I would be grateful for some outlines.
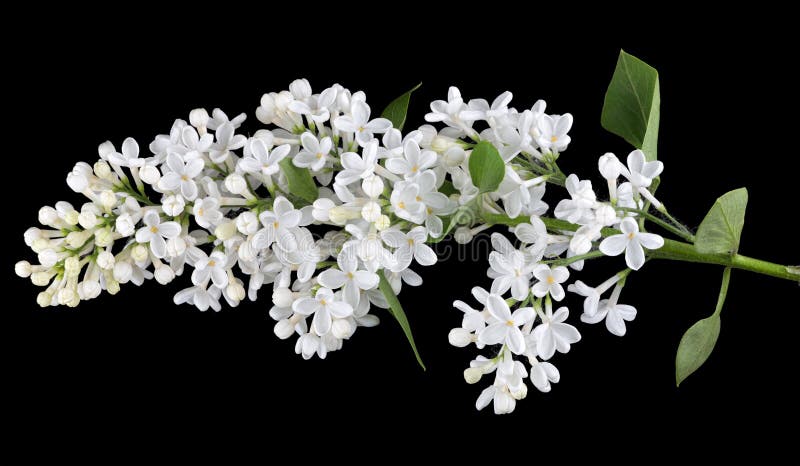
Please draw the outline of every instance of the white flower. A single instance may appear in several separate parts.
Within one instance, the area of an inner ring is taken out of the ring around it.
[[[139,229],[136,233],[136,241],[140,243],[149,243],[150,249],[154,256],[158,258],[165,258],[166,250],[166,239],[176,238],[181,232],[181,226],[176,222],[172,221],[162,222],[157,212],[153,210],[149,210],[143,217],[143,222],[145,226]]]
[[[330,331],[332,323],[332,316],[338,318],[345,318],[353,315],[353,308],[349,303],[342,301],[336,301],[332,290],[324,287],[319,289],[313,298],[309,297],[301,298],[295,301],[292,305],[292,310],[297,313],[306,316],[314,314],[312,324],[315,331],[318,335],[325,335]]]
[[[530,376],[531,381],[536,388],[545,394],[551,390],[551,382],[556,383],[560,380],[560,374],[557,368],[552,363],[545,361],[540,361],[534,357],[533,359],[529,359],[530,364],[531,363]]]
[[[185,207],[185,201],[181,195],[170,195],[165,197],[162,201],[162,210],[169,216],[175,217],[181,214]]]
[[[411,264],[412,258],[421,265],[425,266],[434,265],[437,261],[437,257],[435,253],[425,242],[427,239],[427,232],[425,228],[421,226],[417,226],[410,230],[407,234],[395,229],[388,229],[381,232],[381,237],[386,244],[396,249],[394,253],[396,264],[391,270],[397,272],[404,270]]]
[[[230,124],[233,129],[239,128],[246,119],[247,115],[244,113],[239,114],[231,120],[221,109],[215,108],[212,112],[212,116],[206,123],[207,128],[213,131],[225,124]]]
[[[202,251],[198,250],[200,255],[195,262],[195,268],[191,277],[193,284],[204,287],[210,278],[215,287],[224,288],[228,283],[228,278],[226,266],[227,260],[225,254],[221,251],[214,251],[209,257]]]
[[[525,350],[525,341],[522,333],[518,327],[526,324],[535,318],[535,311],[532,307],[519,308],[512,314],[508,305],[498,294],[490,294],[487,299],[486,304],[487,308],[491,314],[498,321],[489,325],[479,334],[478,339],[481,343],[488,344],[505,344],[514,354],[522,354]]]
[[[569,285],[568,289],[569,291],[586,297],[584,301],[584,310],[583,314],[589,317],[594,317],[597,312],[601,295],[605,292],[620,279],[620,275],[616,274],[595,288],[590,287],[578,279],[574,284]]]
[[[623,170],[622,173],[631,183],[636,188],[646,188],[650,186],[653,180],[662,172],[664,167],[662,161],[653,161],[647,162],[645,155],[642,151],[637,149],[631,152],[628,156],[627,160],[628,170]]]
[[[497,195],[503,200],[503,205],[509,217],[514,218],[524,212],[528,215],[540,215],[546,212],[548,205],[541,200],[545,192],[544,182],[546,178],[540,177],[534,178],[527,180],[522,180],[519,176],[510,166],[506,166],[506,174],[497,191]]]
[[[561,301],[564,297],[565,293],[561,283],[565,282],[569,276],[569,272],[566,267],[560,266],[551,269],[547,264],[539,264],[533,270],[533,276],[539,280],[532,288],[532,291],[535,296],[541,298],[545,296],[549,293],[552,298],[557,301]]]
[[[184,156],[186,160],[197,158],[202,158],[203,154],[209,150],[213,142],[213,136],[209,134],[205,134],[201,137],[193,127],[188,126],[183,128],[181,140],[187,150]]]
[[[333,145],[333,143],[330,137],[325,137],[319,140],[310,132],[305,132],[301,137],[303,148],[293,159],[294,166],[308,168],[314,171],[318,171],[322,169],[327,161],[327,158]]]
[[[336,175],[336,183],[346,186],[360,179],[365,179],[373,175],[377,158],[378,141],[373,141],[366,144],[362,151],[362,156],[352,152],[346,152],[341,155],[341,164],[345,168]]]
[[[355,133],[356,140],[360,146],[365,147],[373,138],[373,133],[383,133],[392,127],[392,122],[384,118],[369,119],[371,111],[369,106],[363,101],[358,100],[351,103],[351,115],[344,115],[336,119],[333,123],[337,130],[351,133]]]
[[[520,251],[515,249],[507,239],[498,233],[494,233],[491,237],[493,247],[497,250],[491,252],[489,258],[490,267],[487,273],[488,277],[494,279],[491,287],[492,293],[502,295],[510,289],[513,299],[523,300],[528,296],[530,281],[532,274],[532,264],[526,263],[524,254]]]
[[[209,229],[217,225],[222,220],[223,216],[219,209],[220,204],[219,199],[212,197],[207,197],[203,199],[198,199],[194,202],[193,209],[195,220],[201,227]]]
[[[458,87],[451,86],[448,91],[448,101],[441,100],[437,100],[429,104],[432,112],[425,115],[425,120],[429,122],[442,122],[449,126],[459,129],[469,134],[475,134],[475,131],[471,129],[472,123],[476,118],[482,116],[474,112],[467,112],[468,108],[464,102]]]
[[[571,196],[571,200],[565,199],[561,200],[556,207],[554,212],[557,218],[566,220],[572,223],[583,225],[589,223],[593,220],[593,213],[592,209],[596,200],[596,196],[592,188],[591,181],[587,180],[581,181],[576,175],[572,174],[566,178],[565,186]]]
[[[425,170],[433,166],[437,160],[436,152],[426,150],[421,150],[417,142],[414,139],[405,141],[402,157],[393,157],[386,160],[386,168],[393,173],[401,175],[407,179],[414,178]]]
[[[132,138],[126,138],[123,142],[121,150],[121,154],[113,151],[113,146],[111,146],[112,150],[108,155],[108,161],[119,166],[130,167],[140,167],[145,164],[145,160],[139,158],[139,144]]]
[[[565,150],[572,139],[567,134],[571,128],[573,121],[572,115],[568,113],[563,115],[541,115],[537,122],[538,133],[536,139],[536,141],[542,149],[558,152]]]
[[[135,222],[130,214],[125,213],[118,216],[115,222],[115,227],[116,231],[124,237],[131,236],[135,231]]]
[[[269,148],[261,138],[253,138],[251,141],[251,156],[240,159],[238,163],[240,168],[244,171],[248,173],[258,174],[259,173],[265,176],[270,176],[275,174],[280,170],[279,162],[285,158],[290,153],[290,146],[286,144],[276,147],[270,151]]]
[[[337,90],[334,86],[325,90],[320,95],[311,95],[304,99],[297,98],[289,104],[289,109],[297,114],[306,115],[318,124],[327,121],[330,117],[330,109],[336,100],[337,94]],[[310,92],[310,85],[307,90]]]
[[[299,210],[295,210],[291,202],[281,195],[275,201],[273,207],[273,211],[264,211],[259,216],[260,221],[264,227],[256,233],[253,239],[253,243],[257,248],[262,249],[269,247],[272,243],[277,241],[280,247],[287,251],[294,251],[297,247],[297,242],[291,229],[299,225],[302,218],[302,214]]]
[[[581,337],[578,331],[574,326],[564,323],[568,316],[569,312],[567,307],[561,307],[553,315],[551,306],[547,306],[546,314],[541,315],[542,321],[532,332],[532,336],[536,342],[536,350],[538,355],[544,360],[550,359],[557,350],[562,353],[568,352],[571,344],[578,342]]]
[[[232,123],[222,123],[215,131],[217,142],[211,146],[209,156],[213,162],[218,164],[224,162],[228,157],[229,151],[243,148],[248,139],[243,135],[234,135],[235,128]]]
[[[592,324],[597,323],[605,319],[606,326],[609,332],[617,336],[624,336],[626,332],[625,321],[633,321],[637,312],[634,306],[613,303],[613,297],[612,299],[600,301],[597,312],[594,316],[589,316],[585,314],[581,315],[581,320],[586,323]]]
[[[396,215],[401,218],[418,224],[424,221],[426,207],[420,196],[420,184],[410,181],[395,182],[394,188],[390,196],[390,201]]]
[[[358,307],[360,295],[360,290],[368,290],[374,288],[378,285],[379,278],[376,273],[363,270],[358,270],[358,260],[352,246],[341,251],[337,259],[339,270],[331,268],[324,271],[318,276],[318,280],[321,285],[328,288],[335,289],[342,288],[344,299],[354,307]]]
[[[626,217],[620,224],[621,234],[609,236],[600,243],[599,248],[602,253],[608,256],[615,256],[620,255],[624,250],[626,263],[628,267],[634,270],[640,269],[645,261],[645,256],[643,248],[652,249],[658,249],[664,245],[664,241],[662,237],[656,234],[640,232],[638,225],[632,217]]]
[[[166,162],[171,171],[163,175],[160,179],[158,183],[159,188],[164,191],[177,191],[180,187],[180,193],[185,199],[190,201],[195,199],[198,193],[198,189],[194,178],[198,176],[202,171],[204,167],[204,162],[200,159],[192,159],[185,163],[181,156],[171,151],[167,156]]]

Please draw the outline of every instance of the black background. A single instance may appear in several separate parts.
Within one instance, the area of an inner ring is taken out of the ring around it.
[[[23,230],[36,222],[38,207],[61,199],[82,202],[64,183],[65,174],[79,160],[94,161],[99,142],[134,136],[143,147],[196,106],[221,107],[230,115],[248,112],[247,131],[259,128],[253,114],[262,93],[285,89],[294,77],[308,77],[315,92],[335,82],[366,92],[374,113],[417,82],[425,83],[412,99],[407,129],[422,123],[429,101],[446,96],[448,84],[459,85],[465,97],[493,98],[505,89],[514,92],[514,105],[521,109],[544,97],[549,112],[574,114],[573,142],[562,159],[564,171],[592,177],[601,193],[596,158],[608,150],[624,157],[630,148],[598,125],[603,96],[621,46],[660,70],[662,109],[659,157],[666,165],[658,195],[676,216],[695,228],[716,197],[741,185],[749,188],[750,200],[741,248],[744,254],[785,263],[800,263],[797,229],[781,225],[797,216],[796,116],[781,115],[797,103],[796,75],[787,69],[797,55],[780,29],[731,24],[712,34],[701,22],[673,24],[646,34],[626,24],[554,34],[514,29],[504,23],[457,33],[449,26],[405,23],[403,42],[386,42],[377,26],[368,33],[340,23],[344,40],[276,29],[282,18],[255,18],[254,24],[199,27],[190,19],[155,14],[129,26],[122,15],[99,21],[25,17],[26,33],[10,38],[8,102],[4,157],[5,177],[22,178],[22,187],[10,192],[3,231],[8,234],[2,267],[5,300],[0,318],[1,462],[256,462],[282,460],[354,462],[429,461],[619,462],[796,461],[793,445],[797,414],[796,343],[800,290],[794,283],[734,271],[717,346],[708,363],[677,390],[674,383],[674,352],[685,329],[714,309],[721,273],[718,267],[654,261],[630,278],[621,299],[640,310],[624,339],[609,334],[602,325],[576,324],[584,337],[568,354],[553,358],[563,377],[548,395],[532,389],[511,416],[474,411],[474,401],[491,377],[476,386],[465,385],[461,372],[475,352],[449,346],[446,333],[461,320],[451,301],[468,298],[472,285],[488,286],[484,263],[449,261],[419,270],[425,285],[400,294],[429,371],[420,371],[398,326],[384,313],[379,327],[361,330],[326,360],[304,361],[293,352],[293,341],[279,341],[273,334],[266,288],[259,301],[217,313],[173,306],[171,297],[187,277],[165,288],[153,282],[79,305],[78,309],[36,307],[34,286],[12,274],[14,261],[35,258],[22,243]],[[596,284],[621,265],[621,259],[588,265],[579,278]],[[575,324],[582,301],[570,296],[571,319]],[[224,24],[226,16],[217,11],[205,20]]]

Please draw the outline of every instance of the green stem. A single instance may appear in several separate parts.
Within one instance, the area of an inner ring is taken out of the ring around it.
[[[646,251],[650,258],[672,260],[687,262],[714,264],[749,271],[783,279],[800,282],[800,273],[794,272],[791,267],[737,254],[732,255],[722,254],[699,253],[692,244],[668,239],[664,239],[664,246],[658,249]],[[481,215],[487,224],[499,224],[513,226],[529,222],[529,217],[519,217],[512,219],[502,214],[489,214],[485,213]],[[580,226],[563,220],[545,217],[540,217],[548,229],[556,231],[576,231]],[[605,228],[600,232],[604,237],[620,233],[617,229]]]
[[[732,255],[700,253],[691,244],[665,239],[665,244],[661,249],[647,251],[648,255],[653,258],[660,259],[675,260],[687,262],[714,264],[758,273],[774,277],[800,282],[800,274],[790,272],[790,267],[737,254]]]
[[[597,250],[588,253],[561,259],[547,260],[541,262],[553,266],[564,266],[583,260],[587,259],[591,259],[601,257],[604,255],[601,251]]]

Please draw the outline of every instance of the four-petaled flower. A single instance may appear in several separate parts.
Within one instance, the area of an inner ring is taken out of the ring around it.
[[[149,243],[150,250],[154,256],[160,259],[165,257],[166,253],[166,239],[176,238],[181,232],[181,226],[176,222],[172,221],[162,222],[157,212],[153,210],[148,210],[143,219],[144,226],[139,229],[136,233],[136,241],[140,243]]]
[[[519,327],[526,324],[534,319],[535,315],[534,308],[528,307],[516,309],[512,314],[508,305],[502,297],[496,294],[490,294],[487,299],[486,306],[490,313],[497,321],[489,325],[479,334],[478,339],[481,343],[488,344],[495,344],[504,343],[514,354],[522,354],[525,350],[525,339]]]
[[[634,270],[641,268],[645,261],[645,256],[643,248],[651,249],[658,249],[664,245],[664,240],[661,236],[651,233],[640,232],[638,225],[632,217],[626,217],[620,224],[621,234],[609,236],[602,241],[599,246],[599,250],[604,254],[608,256],[615,256],[620,255],[624,250],[626,263],[628,267]]]
[[[307,297],[296,300],[292,305],[292,310],[297,313],[305,316],[314,315],[312,323],[315,330],[318,335],[326,335],[331,330],[332,322],[332,317],[340,318],[345,318],[353,315],[353,307],[348,303],[344,301],[337,301],[332,290],[324,287],[319,289],[314,297]]]

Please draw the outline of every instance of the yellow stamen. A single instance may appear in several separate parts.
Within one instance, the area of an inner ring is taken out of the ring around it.
[[[546,280],[548,284],[552,284],[551,285],[555,283],[555,280],[553,276],[548,276]]]
[[[627,235],[627,237],[630,241],[631,240],[634,238],[634,232],[632,232]]]
[[[553,136],[550,138],[551,142],[555,142],[559,139],[558,138],[557,136]]]
[[[506,325],[511,327],[515,326],[515,324],[513,320],[507,320],[506,323]]]
[[[216,264],[215,260],[209,260],[208,265],[210,267],[214,267]]]
[[[277,221],[276,221],[274,223],[273,221],[273,226],[276,230],[279,226],[279,222]]]
[[[159,231],[157,226],[152,226],[150,229],[151,232],[153,233],[157,233]]]
[[[405,203],[401,201],[397,205],[397,207],[401,209],[405,209],[406,208]]]

